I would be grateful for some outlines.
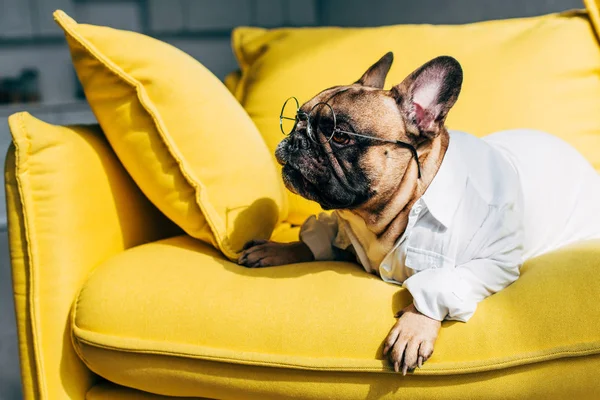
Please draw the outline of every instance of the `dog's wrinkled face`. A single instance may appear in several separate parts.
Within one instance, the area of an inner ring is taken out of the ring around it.
[[[404,142],[413,145],[421,153],[426,152],[426,147],[443,129],[445,117],[457,98],[462,81],[462,71],[457,61],[449,57],[439,57],[427,63],[415,71],[402,82],[388,91],[382,89],[393,59],[392,53],[388,53],[366,71],[359,81],[350,85],[333,87],[325,90],[301,106],[301,111],[311,114],[311,126],[315,142],[307,135],[307,120],[300,121],[295,130],[280,143],[276,151],[277,160],[283,165],[283,177],[286,188],[306,198],[317,202],[325,209],[355,209],[363,207],[377,207],[389,200],[404,179],[417,179],[417,162],[409,149],[379,139]],[[333,119],[329,108],[320,106],[313,108],[317,103],[327,103],[334,110],[338,130],[359,134],[363,136],[337,132],[328,143],[319,127],[331,124]]]

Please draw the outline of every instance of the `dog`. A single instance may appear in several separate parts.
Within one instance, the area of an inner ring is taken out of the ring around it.
[[[600,237],[600,180],[592,167],[577,151],[561,140],[546,133],[530,130],[518,130],[498,132],[480,139],[466,133],[446,130],[445,119],[460,95],[463,79],[461,64],[450,56],[441,56],[427,62],[389,90],[382,89],[394,58],[390,51],[374,64],[354,83],[325,89],[300,107],[292,118],[295,126],[276,148],[276,158],[283,167],[282,174],[286,188],[334,212],[310,217],[301,228],[299,241],[291,243],[252,241],[245,246],[237,263],[253,268],[323,260],[356,261],[368,272],[404,287],[411,293],[414,302],[396,314],[397,320],[384,341],[383,352],[396,372],[406,373],[422,366],[431,356],[443,320],[469,321],[480,301],[508,286],[519,277],[519,268],[525,260],[577,241]]]

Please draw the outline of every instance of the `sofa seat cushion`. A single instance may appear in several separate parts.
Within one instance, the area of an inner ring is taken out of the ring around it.
[[[600,307],[597,300],[600,283],[600,241],[585,242],[532,260],[523,267],[521,278],[508,288],[484,300],[469,323],[444,322],[433,357],[419,370],[405,378],[393,372],[381,356],[381,343],[394,321],[394,314],[411,301],[408,292],[398,286],[384,282],[351,263],[317,262],[262,269],[246,269],[224,259],[217,250],[190,237],[180,236],[129,249],[98,267],[81,289],[74,308],[72,326],[74,344],[80,356],[92,371],[118,384],[162,395],[231,398],[244,393],[244,398],[279,398],[291,393],[302,398],[363,398],[368,395],[401,397],[419,394],[419,398],[456,398],[466,394],[488,398],[495,389],[499,398],[528,395],[552,398],[564,393],[600,393],[600,380],[594,378],[600,366]]]
[[[86,400],[165,400],[169,399],[186,400],[209,400],[211,399],[196,397],[176,397],[160,395],[150,393],[134,389],[113,384],[112,382],[103,381],[92,387],[86,394]]]

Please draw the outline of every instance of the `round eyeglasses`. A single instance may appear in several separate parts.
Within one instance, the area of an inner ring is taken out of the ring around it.
[[[295,131],[300,122],[306,122],[306,129],[307,135],[312,142],[322,144],[330,142],[336,132],[337,121],[333,109],[329,104],[321,102],[314,105],[308,113],[301,111],[298,100],[294,97],[291,97],[285,101],[280,114],[280,129],[284,135],[288,135]],[[316,139],[319,131],[322,135],[322,139]],[[316,121],[316,127],[314,124]]]
[[[337,121],[335,113],[331,105],[327,103],[321,102],[314,105],[308,113],[301,111],[299,101],[294,97],[290,97],[284,103],[282,107],[279,120],[281,132],[287,136],[294,132],[300,122],[306,122],[306,134],[311,141],[317,144],[325,144],[333,141],[339,144],[345,143],[336,139],[339,135],[346,135],[394,144],[410,150],[417,164],[418,172],[418,178],[421,179],[421,170],[417,152],[414,146],[408,143],[400,141],[381,138],[342,130],[337,127]]]

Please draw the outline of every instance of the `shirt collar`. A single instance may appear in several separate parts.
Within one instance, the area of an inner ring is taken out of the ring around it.
[[[456,135],[450,134],[450,139],[448,147],[438,171],[431,183],[421,198],[427,208],[434,218],[447,228],[449,227],[454,217],[465,190],[468,176],[467,166],[463,156],[469,156],[462,154],[460,145],[461,139],[460,135]]]

